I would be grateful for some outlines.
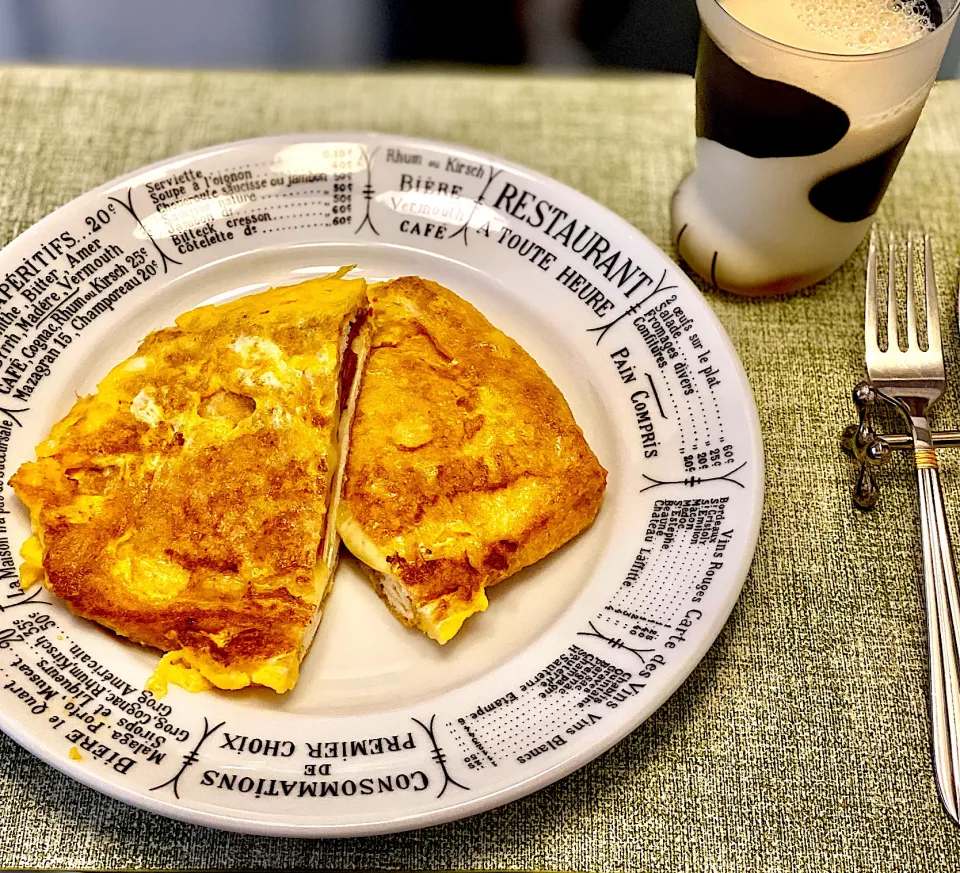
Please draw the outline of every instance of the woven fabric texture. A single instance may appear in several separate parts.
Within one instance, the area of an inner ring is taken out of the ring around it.
[[[960,868],[960,832],[942,814],[935,794],[928,747],[926,642],[916,493],[910,466],[899,458],[883,474],[881,505],[870,515],[850,507],[851,466],[838,450],[837,432],[854,417],[849,391],[862,374],[862,290],[866,255],[863,246],[837,274],[813,289],[782,300],[758,301],[705,292],[741,355],[761,412],[768,474],[764,519],[757,556],[738,605],[716,644],[683,687],[646,723],[599,760],[533,796],[472,819],[423,831],[375,838],[320,842],[247,837],[164,820],[99,795],[40,763],[0,734],[0,866],[78,869],[325,868],[708,871],[954,871]],[[12,68],[0,72],[0,245],[66,201],[127,170],[212,143],[282,132],[343,129],[387,131],[454,141],[504,156],[562,180],[614,210],[669,252],[668,199],[693,160],[693,82],[683,77],[534,78],[487,74],[293,75]],[[960,89],[960,83],[937,86],[877,218],[884,229],[934,232],[949,364],[960,375],[960,344],[954,319],[960,239]],[[943,452],[942,468],[953,529],[960,533],[960,452]],[[960,427],[960,377],[935,415],[941,427]]]

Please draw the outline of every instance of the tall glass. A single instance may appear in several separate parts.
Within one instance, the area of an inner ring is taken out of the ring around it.
[[[672,232],[680,256],[715,287],[746,295],[786,294],[824,279],[841,265],[862,240],[916,124],[956,22],[960,0],[927,0],[940,26],[911,43],[895,49],[868,54],[829,54],[793,47],[761,35],[738,21],[716,0],[697,0],[702,26],[696,78],[696,168],[679,186],[672,203]]]

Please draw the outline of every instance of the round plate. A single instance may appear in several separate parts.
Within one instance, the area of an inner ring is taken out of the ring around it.
[[[379,833],[436,824],[497,806],[555,781],[604,752],[656,710],[699,662],[729,615],[751,562],[761,515],[763,466],[756,408],[740,363],[709,306],[673,262],[621,218],[555,181],[487,155],[443,144],[389,136],[343,133],[271,138],[226,145],[162,162],[101,187],[56,211],[0,252],[0,574],[0,727],[29,751],[94,789],[158,813],[217,827],[264,834],[335,836]],[[597,522],[570,545],[492,589],[489,608],[443,648],[392,619],[352,560],[343,560],[321,627],[294,691],[282,696],[264,689],[190,694],[176,687],[161,701],[142,689],[160,656],[76,617],[40,586],[24,593],[17,580],[18,549],[29,534],[29,517],[6,483],[60,417],[147,334],[192,307],[327,273],[347,263],[368,280],[414,274],[438,281],[468,300],[530,352],[559,386],[610,478]]]

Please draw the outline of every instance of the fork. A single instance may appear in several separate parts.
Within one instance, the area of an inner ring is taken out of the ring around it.
[[[865,340],[867,372],[877,391],[901,411],[910,424],[920,496],[921,529],[930,675],[930,702],[934,771],[941,801],[952,821],[960,823],[960,598],[935,451],[927,416],[930,408],[943,394],[946,382],[932,251],[929,236],[924,236],[924,272],[927,350],[921,348],[918,337],[914,244],[910,237],[906,246],[906,350],[901,350],[897,324],[896,247],[892,233],[889,238],[887,312],[887,349],[880,349],[878,331],[877,228],[872,229],[869,246],[866,295]]]

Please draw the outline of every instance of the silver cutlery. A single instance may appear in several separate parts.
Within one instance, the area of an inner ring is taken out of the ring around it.
[[[935,448],[960,448],[960,431],[948,430],[950,431],[938,431],[931,434],[933,444]],[[876,439],[883,441],[889,449],[898,450],[913,450],[913,441],[911,436],[904,434],[886,434]]]
[[[889,240],[886,315],[886,349],[880,348],[879,321],[877,233],[874,228],[869,243],[866,297],[865,339],[867,373],[877,392],[901,411],[909,423],[919,486],[924,580],[929,643],[930,700],[934,770],[941,801],[952,821],[960,823],[960,598],[950,536],[946,520],[934,442],[927,416],[930,408],[943,394],[946,382],[932,251],[929,237],[924,237],[923,252],[927,347],[925,351],[920,344],[918,331],[915,250],[912,238],[907,240],[906,251],[906,338],[902,349],[897,324],[897,253],[893,235]]]

